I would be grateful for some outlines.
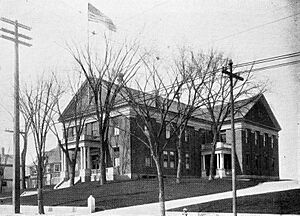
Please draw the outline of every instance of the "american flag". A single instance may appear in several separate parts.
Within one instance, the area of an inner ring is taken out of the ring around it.
[[[112,21],[111,19],[101,12],[91,4],[89,2],[88,5],[88,21],[90,21],[98,23],[102,23],[110,30],[116,32],[116,27]]]

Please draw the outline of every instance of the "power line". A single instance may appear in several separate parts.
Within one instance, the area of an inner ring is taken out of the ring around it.
[[[234,69],[239,68],[255,64],[257,63],[255,62],[259,62],[256,64],[265,63],[276,61],[287,59],[300,56],[300,52],[296,52],[288,54],[287,54],[270,57],[248,62],[243,63],[235,65],[233,65]],[[300,60],[297,60],[293,61],[284,63],[276,64],[263,67],[257,68],[251,70],[253,72],[262,71],[286,66],[298,64],[300,63]],[[171,84],[167,86],[161,89],[169,89],[175,86],[177,86],[173,84]],[[162,90],[160,89],[157,90],[152,90],[148,92],[148,94],[152,94],[156,92]],[[222,70],[222,68],[218,68],[214,71],[219,72],[223,71]],[[249,71],[249,70],[243,70],[245,71],[236,72],[240,74]],[[200,79],[202,77],[198,76],[200,77],[196,77],[195,81],[196,80]]]
[[[255,29],[257,29],[265,26],[268,25],[278,22],[279,22],[286,19],[296,16],[300,14],[300,12],[295,14],[294,14],[284,17],[278,19],[262,24],[255,26],[252,27],[239,32],[228,35],[215,40],[214,41],[214,42],[226,39],[237,35],[240,34],[247,33],[245,32],[251,31]]]
[[[300,56],[300,52],[296,52],[292,53],[270,57],[262,59],[252,61],[244,63],[236,64],[235,67],[240,67],[249,66],[249,65],[265,63],[279,60],[283,60],[289,58],[297,57]]]

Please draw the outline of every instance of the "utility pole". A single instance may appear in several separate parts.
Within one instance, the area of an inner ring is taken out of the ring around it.
[[[15,37],[11,37],[4,35],[0,35],[1,38],[8,40],[13,41],[15,45],[15,62],[14,85],[14,124],[13,147],[13,154],[14,158],[13,169],[13,182],[12,201],[15,214],[16,213],[20,213],[20,140],[19,136],[20,132],[19,113],[19,44],[25,45],[25,46],[29,47],[32,45],[30,44],[19,40],[19,38],[30,40],[33,39],[25,35],[19,33],[19,27],[29,31],[32,29],[25,25],[18,23],[18,20],[13,21],[3,17],[1,17],[0,20],[6,23],[10,24],[14,26],[14,31],[9,30],[5,28],[1,28],[0,30],[4,33],[14,36]]]
[[[229,76],[230,82],[230,90],[231,110],[231,122],[232,142],[231,150],[232,170],[232,193],[233,197],[232,204],[233,215],[235,216],[237,215],[236,208],[236,184],[235,159],[235,147],[236,145],[235,140],[235,136],[234,117],[234,108],[233,89],[233,78],[243,81],[244,79],[236,74],[233,74],[233,68],[232,70],[233,63],[231,59],[230,59],[228,64],[229,68],[229,72],[227,71],[227,67],[223,67],[222,69],[222,73],[226,74]]]

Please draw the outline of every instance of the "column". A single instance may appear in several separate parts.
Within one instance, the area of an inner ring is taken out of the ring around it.
[[[222,152],[220,155],[220,169],[224,169],[224,155]]]
[[[204,171],[206,167],[205,164],[205,155],[202,156],[203,164],[203,169]]]
[[[83,147],[80,147],[80,169],[83,169]]]
[[[203,177],[207,176],[206,173],[206,168],[205,159],[205,155],[202,155],[202,161],[203,167],[202,165],[201,176]]]
[[[60,176],[61,180],[66,180],[68,177],[68,172],[66,158],[65,154],[61,149],[61,169]]]
[[[64,158],[64,171],[67,172],[69,170],[68,167],[67,159],[65,154],[63,152]]]
[[[86,169],[87,167],[86,168],[87,161],[86,152],[87,154],[86,149],[86,147],[83,147],[83,166],[84,164],[83,168]]]
[[[224,178],[222,177],[225,176],[224,161],[224,153],[220,153],[220,158],[219,162],[220,160],[219,174],[220,178]]]
[[[90,147],[87,147],[87,169],[91,169],[91,161],[90,158],[91,160],[90,153]]]
[[[217,169],[220,169],[220,154],[217,154]]]

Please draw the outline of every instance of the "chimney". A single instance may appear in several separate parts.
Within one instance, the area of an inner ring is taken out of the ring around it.
[[[5,148],[3,147],[1,148],[2,152],[1,150],[3,157],[5,154]]]

